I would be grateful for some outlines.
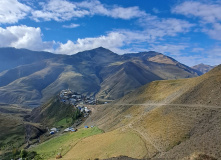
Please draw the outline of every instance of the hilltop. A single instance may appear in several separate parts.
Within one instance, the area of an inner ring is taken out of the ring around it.
[[[64,89],[69,88],[83,94],[96,96],[99,99],[103,99],[114,100],[120,98],[134,90],[146,84],[156,80],[175,79],[195,77],[201,73],[169,57],[153,51],[121,55],[119,55],[105,48],[100,47],[95,49],[77,53],[74,55],[60,55],[47,52],[37,52],[24,49],[6,48],[0,48],[0,58],[2,63],[0,65],[0,102],[14,104],[22,104],[34,107],[44,103]]]

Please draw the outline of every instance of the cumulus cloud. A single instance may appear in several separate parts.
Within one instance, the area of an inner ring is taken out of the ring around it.
[[[42,9],[40,10],[36,10],[32,12],[32,16],[35,21],[40,21],[41,19],[45,21],[55,20],[56,21],[65,21],[70,20],[73,18],[81,18],[79,17],[98,15],[112,17],[112,18],[129,19],[139,17],[146,15],[146,13],[145,12],[140,10],[139,7],[130,7],[126,8],[118,6],[110,6],[102,4],[100,1],[96,0],[88,0],[80,2],[73,2],[65,0],[51,0],[47,3],[40,3],[42,7]]]
[[[122,34],[116,32],[112,32],[105,36],[101,36],[93,38],[89,38],[79,39],[75,42],[70,41],[66,41],[68,42],[64,44],[61,43],[59,48],[54,52],[62,54],[67,54],[69,55],[74,54],[78,52],[95,48],[102,46],[106,48],[110,49],[113,51],[120,50],[117,48],[122,47],[126,37]]]
[[[72,23],[69,25],[64,25],[61,27],[66,28],[76,28],[80,26],[81,25],[77,24]]]
[[[178,54],[182,50],[183,50],[188,46],[181,44],[183,45],[172,45],[168,44],[163,46],[164,45],[154,45],[158,40],[162,40],[163,36],[174,36],[178,33],[183,32],[189,29],[192,25],[187,23],[185,26],[185,22],[173,19],[159,21],[159,23],[153,23],[154,26],[149,25],[149,29],[146,29],[142,31],[130,30],[117,30],[110,32],[106,35],[95,37],[79,39],[75,42],[70,40],[66,43],[60,43],[60,45],[56,51],[56,53],[65,54],[74,54],[78,52],[91,49],[102,46],[116,52],[117,53],[122,54],[128,52],[132,52],[137,51],[136,49],[142,50],[146,50],[148,45],[151,46],[150,50],[158,51],[164,53],[169,53]],[[171,22],[175,23],[173,29],[170,30]],[[161,24],[160,27],[156,24]],[[128,49],[121,49],[126,48]]]
[[[6,24],[6,23],[10,24],[17,23],[19,20],[24,19],[31,10],[32,9],[28,6],[24,4],[20,3],[16,0],[0,0],[0,24]]]
[[[12,26],[5,28],[6,29],[0,27],[0,47],[6,47],[25,48],[33,50],[48,50],[48,51],[52,50],[53,44],[53,42],[43,42],[42,39],[42,35],[41,30],[40,28],[28,27],[24,25],[20,25],[22,26]]]

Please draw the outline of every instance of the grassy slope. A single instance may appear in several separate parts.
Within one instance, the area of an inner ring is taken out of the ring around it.
[[[54,97],[46,103],[40,107],[34,109],[31,114],[31,118],[33,122],[41,123],[47,126],[53,127],[51,126],[62,127],[67,127],[71,125],[76,118],[74,115],[79,116],[80,113],[77,110],[73,105],[69,104],[62,103],[58,98],[59,97]]]
[[[148,150],[147,154],[143,155],[138,152],[134,152],[133,149],[129,149],[127,153],[122,149],[118,151],[123,155],[128,155],[139,159],[141,155],[144,157],[167,158],[171,159],[176,158],[182,159],[191,155],[195,152],[201,152],[216,157],[221,157],[221,144],[218,142],[221,137],[221,111],[219,107],[221,106],[220,94],[221,82],[221,65],[210,72],[200,77],[182,80],[157,81],[143,87],[124,97],[116,103],[94,107],[92,116],[89,117],[85,123],[89,125],[96,125],[108,132],[102,135],[105,142],[101,141],[95,138],[86,139],[67,154],[70,157],[79,153],[79,156],[104,158],[108,158],[108,155],[117,151],[112,148],[107,151],[108,145],[116,143],[114,139],[110,142],[105,138],[112,137],[119,137],[123,134],[132,132],[137,134],[137,136],[141,137],[145,143],[141,150]],[[86,148],[82,151],[82,146],[90,146],[90,144],[95,144],[100,149],[91,150],[91,148]],[[138,143],[134,143],[133,148],[143,146]],[[154,103],[166,104],[168,105],[154,105]],[[128,142],[122,142],[121,146],[124,146]],[[132,151],[134,155],[130,155]],[[176,103],[183,103],[181,105]],[[105,157],[104,153],[107,153]]]
[[[0,150],[4,150],[3,151],[12,149],[13,147],[17,148],[21,146],[21,145],[25,143],[25,130],[22,116],[26,115],[26,114],[30,113],[30,110],[29,110],[15,106],[13,106],[1,104],[0,107]]]
[[[0,146],[1,150],[6,150],[11,149],[14,147],[20,147],[23,143],[24,145],[25,137],[25,132],[24,127],[22,123],[22,119],[21,118],[14,115],[4,114],[0,113]]]
[[[31,149],[32,151],[36,151],[39,155],[40,154],[42,158],[46,159],[53,158],[59,153],[60,153],[63,155],[65,154],[78,143],[78,142],[87,137],[98,134],[99,134],[104,132],[96,127],[93,128],[87,129],[80,129],[76,132],[71,133],[67,133],[49,140]]]
[[[144,157],[147,153],[147,152],[145,148],[145,144],[141,138],[135,133],[131,131],[128,131],[116,130],[114,131],[89,137],[84,139],[77,144],[65,155],[63,159],[69,160],[72,159],[94,159],[99,157],[100,159],[105,158],[113,157],[123,155],[127,155],[130,157],[136,157],[140,158]]]

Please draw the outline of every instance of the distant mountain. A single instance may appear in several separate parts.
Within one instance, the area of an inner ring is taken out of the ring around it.
[[[196,65],[191,67],[192,68],[199,71],[204,74],[205,73],[209,71],[215,67],[216,66],[212,66],[201,63],[201,64]]]
[[[105,48],[100,47],[95,49],[77,53],[74,55],[59,55],[46,52],[37,52],[24,49],[6,48],[0,48],[0,63],[0,102],[5,103],[19,104],[34,105],[38,105],[46,101],[58,93],[60,90],[69,88],[77,92],[90,95],[96,95],[97,98],[102,99],[117,99],[139,87],[155,80],[175,79],[195,77],[201,74],[197,71],[187,66],[186,66],[171,58],[162,54],[153,51],[121,55],[119,55]]]
[[[49,59],[60,56],[58,55],[47,52],[32,51],[25,49],[19,49],[13,48],[7,47],[9,48],[0,48],[0,72],[4,71],[5,70],[11,69],[16,67],[22,65],[30,64],[35,62],[39,62],[46,59]]]

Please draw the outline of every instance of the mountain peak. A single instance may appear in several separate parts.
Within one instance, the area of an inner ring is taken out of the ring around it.
[[[72,56],[77,56],[78,58],[86,60],[95,62],[100,64],[104,64],[109,63],[116,61],[119,57],[119,55],[107,49],[102,47],[99,47],[91,50],[87,50],[82,52],[80,52],[75,55]]]
[[[203,74],[209,71],[215,67],[213,66],[208,65],[201,63],[197,65],[190,67],[192,68],[199,71],[203,73]]]
[[[101,46],[93,49],[91,50],[106,50],[110,51],[110,50],[105,48]]]

